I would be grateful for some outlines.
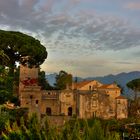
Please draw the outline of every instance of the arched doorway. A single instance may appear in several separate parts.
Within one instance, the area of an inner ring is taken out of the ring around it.
[[[52,112],[50,107],[47,107],[46,110],[46,114],[49,116],[51,116]]]
[[[72,107],[69,107],[68,110],[68,116],[72,116]]]

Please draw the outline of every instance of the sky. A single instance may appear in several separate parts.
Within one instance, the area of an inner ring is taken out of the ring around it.
[[[63,70],[76,76],[86,77],[93,76],[101,76],[111,74],[115,74],[123,72],[138,71],[140,70],[140,6],[140,0],[0,0],[0,29],[6,30],[10,30],[19,31],[30,35],[40,40],[41,43],[45,46],[48,53],[48,56],[46,60],[41,66],[42,70],[49,74]]]

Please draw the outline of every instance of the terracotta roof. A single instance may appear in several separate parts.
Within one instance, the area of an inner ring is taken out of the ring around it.
[[[116,97],[116,99],[126,99],[128,98],[124,98],[126,97],[119,95],[121,96]]]
[[[103,85],[102,85],[98,88],[110,88],[108,87],[112,84],[105,84]]]
[[[83,81],[76,83],[74,83],[77,88],[80,88],[91,82],[92,81],[87,80],[89,81]]]
[[[102,85],[98,88],[104,89],[105,88],[109,88],[107,89],[111,88],[115,88],[120,89],[117,85],[114,87],[109,87],[114,84],[104,84]]]

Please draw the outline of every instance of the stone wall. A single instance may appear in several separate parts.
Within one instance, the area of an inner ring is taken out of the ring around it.
[[[31,69],[21,65],[20,70],[20,82],[19,87],[21,107],[28,107],[30,113],[37,113],[39,117],[40,116],[46,114],[50,116],[57,116],[52,118],[53,121],[57,120],[58,116],[60,115],[71,116],[76,115],[80,118],[87,118],[98,117],[108,119],[113,117],[120,118],[126,118],[127,116],[127,99],[116,99],[116,97],[120,96],[120,89],[114,84],[110,84],[109,86],[105,86],[100,83],[97,81],[86,82],[88,83],[82,87],[81,87],[77,90],[73,90],[69,89],[65,90],[47,90],[49,91],[42,90],[35,79],[38,79],[38,68],[31,68]]]

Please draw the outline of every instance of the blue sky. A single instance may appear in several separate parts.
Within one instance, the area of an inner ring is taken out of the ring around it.
[[[140,55],[140,0],[0,0],[0,28],[7,30],[17,30],[26,33],[35,37],[40,40],[43,45],[45,45],[48,52],[48,57],[44,63],[41,68],[48,73],[59,72],[60,70],[64,70],[76,76],[80,76],[84,77],[91,76],[100,76],[110,74],[116,74],[121,72],[138,71],[140,70],[140,61],[139,63]]]

